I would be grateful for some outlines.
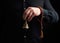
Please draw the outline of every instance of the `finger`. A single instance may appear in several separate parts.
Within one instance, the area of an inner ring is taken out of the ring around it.
[[[25,19],[26,11],[27,13],[30,8],[28,8],[24,11],[23,15],[23,19]]]
[[[30,11],[28,18],[28,21],[30,19],[33,13],[33,11]]]
[[[32,9],[30,9],[26,12],[25,17],[25,19],[27,19],[31,12],[30,10]]]
[[[35,16],[33,13],[30,19],[28,19],[29,23]]]

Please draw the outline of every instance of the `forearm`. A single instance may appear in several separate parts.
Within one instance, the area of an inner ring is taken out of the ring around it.
[[[45,1],[41,0],[27,0],[28,6],[35,7],[39,6],[43,7],[43,2]]]
[[[44,3],[44,7],[39,7],[42,9],[43,17],[44,21],[52,23],[56,23],[59,19],[59,18],[58,14],[52,6],[49,0],[45,0]]]
[[[59,19],[59,18],[58,14],[54,11],[43,9],[44,15],[43,13],[44,19],[45,21],[53,23],[57,22]]]

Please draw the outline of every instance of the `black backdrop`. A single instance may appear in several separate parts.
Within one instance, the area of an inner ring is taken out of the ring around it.
[[[58,43],[59,42],[59,34],[60,34],[60,30],[59,29],[60,29],[60,20],[58,21],[59,22],[50,26],[50,28],[46,30],[47,32],[46,32],[46,36],[44,40],[44,43],[55,43],[55,42]],[[60,1],[59,0],[50,0],[53,7],[57,12],[59,14],[59,17],[60,17]],[[3,36],[1,36],[1,40],[3,40],[5,36],[3,37]],[[1,35],[6,35],[1,32]],[[1,4],[2,6],[0,6],[1,7],[3,6],[3,4]],[[0,10],[0,11],[2,11],[2,10]],[[3,41],[0,41],[3,42]],[[1,8],[0,8],[1,9]],[[1,12],[2,13],[2,12]],[[3,15],[3,14],[2,14]],[[1,16],[0,16],[1,17]],[[1,22],[0,22],[1,23]],[[1,29],[1,28],[0,28]]]

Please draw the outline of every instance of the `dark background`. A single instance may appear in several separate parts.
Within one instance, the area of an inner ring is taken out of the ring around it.
[[[60,38],[59,38],[60,36],[59,35],[60,34],[60,30],[59,29],[60,29],[60,19],[59,20],[58,23],[53,24],[48,29],[46,29],[45,33],[46,35],[44,39],[44,43],[55,43],[56,42],[56,43],[59,43],[60,42],[60,40],[59,40]],[[59,0],[50,0],[51,3],[53,7],[56,11],[57,12],[60,18],[60,1]],[[1,36],[1,40],[3,40],[5,36],[3,37]],[[1,7],[3,6],[3,4],[1,4]],[[5,34],[1,34],[1,35],[5,35]],[[1,41],[2,43],[3,41]],[[3,12],[0,12],[3,13]],[[3,2],[3,1],[2,1]],[[1,9],[1,8],[0,8]],[[2,10],[1,10],[2,11]],[[2,14],[3,15],[3,14]],[[1,17],[1,16],[0,16]],[[1,23],[1,22],[0,23]],[[2,32],[1,32],[2,33]]]
[[[44,39],[44,43],[59,43],[60,42],[59,38],[60,40],[60,35],[59,37],[60,33],[60,1],[58,0],[50,0],[51,3],[54,9],[55,9],[59,16],[59,20],[58,23],[55,23],[51,25],[47,30],[46,28],[45,34],[46,34]]]

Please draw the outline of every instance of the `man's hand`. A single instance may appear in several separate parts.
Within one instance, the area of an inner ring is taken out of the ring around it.
[[[31,21],[33,17],[38,16],[41,14],[41,10],[39,8],[35,7],[28,7],[25,11],[23,15],[23,19],[26,20]]]

